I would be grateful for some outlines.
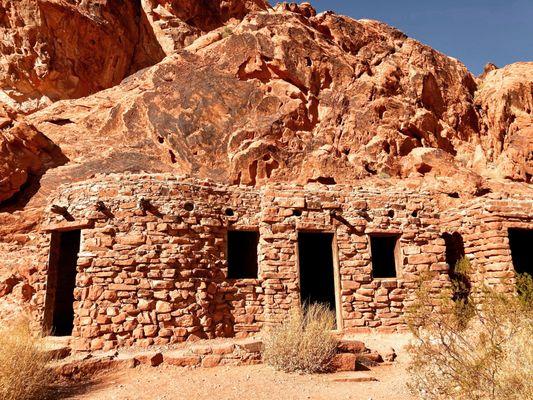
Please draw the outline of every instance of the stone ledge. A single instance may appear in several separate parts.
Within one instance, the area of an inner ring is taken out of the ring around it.
[[[224,343],[215,341],[211,343],[207,342],[192,345],[186,348],[165,350],[159,349],[126,352],[100,353],[85,355],[79,354],[54,363],[53,368],[60,376],[67,378],[74,378],[112,369],[133,368],[141,364],[154,367],[164,364],[180,367],[197,368],[195,367],[210,368],[222,365],[246,365],[257,364],[261,362],[262,341],[255,339],[242,339]]]

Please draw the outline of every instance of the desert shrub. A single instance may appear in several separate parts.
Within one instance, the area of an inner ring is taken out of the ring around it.
[[[54,377],[47,365],[50,360],[50,356],[44,352],[39,343],[38,339],[32,336],[28,322],[24,320],[19,320],[5,327],[0,327],[0,400],[37,400],[49,398],[50,390]]]
[[[410,348],[412,359],[409,369],[410,375],[409,386],[412,392],[424,399],[433,400],[467,400],[502,399],[515,400],[533,398],[533,320],[532,310],[518,296],[502,295],[484,287],[477,296],[469,295],[467,302],[469,315],[465,318],[463,305],[458,306],[452,293],[443,293],[439,298],[431,288],[431,280],[422,283],[414,305],[408,309],[408,320],[416,341]]]
[[[337,343],[331,332],[335,326],[335,314],[325,304],[312,304],[307,306],[293,310],[287,320],[281,325],[270,330],[265,337],[264,359],[266,363],[278,370],[287,372],[316,373],[329,371],[332,359],[336,353]]]
[[[473,315],[473,305],[470,301],[471,289],[471,285],[469,275],[471,272],[471,265],[469,259],[465,257],[459,259],[450,273],[450,278],[452,294],[452,298],[454,307],[454,312],[457,317],[457,324],[461,327],[465,327],[468,322]]]
[[[525,273],[517,275],[516,282],[517,292],[519,300],[525,308],[529,308],[529,309],[533,308],[533,278],[530,274]]]
[[[231,27],[225,26],[222,31],[222,38],[226,38],[232,35],[233,33],[233,29]]]

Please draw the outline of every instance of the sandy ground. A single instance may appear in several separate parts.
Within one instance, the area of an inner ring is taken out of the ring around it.
[[[74,400],[116,400],[121,399],[144,400],[168,400],[172,399],[189,400],[203,399],[238,400],[298,400],[302,399],[323,400],[329,399],[372,400],[413,400],[405,385],[407,377],[406,371],[407,357],[406,352],[399,349],[406,343],[406,338],[392,337],[386,338],[369,336],[362,338],[369,348],[394,347],[400,356],[394,364],[377,367],[370,371],[317,375],[289,374],[278,372],[265,365],[233,367],[220,367],[209,369],[187,369],[164,365],[154,368],[143,366],[99,376],[91,384],[79,388],[78,393],[67,398]],[[368,378],[369,376],[378,380],[369,382],[354,382],[349,380],[355,378]]]

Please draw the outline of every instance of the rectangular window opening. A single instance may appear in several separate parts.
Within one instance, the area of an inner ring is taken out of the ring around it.
[[[51,335],[56,336],[70,336],[72,332],[74,320],[74,291],[76,283],[78,254],[80,250],[81,234],[81,230],[74,230],[62,232],[53,232],[51,243],[47,282],[47,288],[45,314],[45,326]]]
[[[228,231],[228,279],[258,279],[258,254],[257,252],[259,240],[259,233],[256,231]]]
[[[376,235],[371,237],[370,235],[372,263],[372,278],[393,278],[397,277],[397,272],[396,263],[398,248],[398,241],[399,237],[396,235]]]
[[[516,273],[521,274],[525,273],[533,275],[532,249],[533,247],[533,230],[521,229],[508,229],[509,241],[513,265]]]

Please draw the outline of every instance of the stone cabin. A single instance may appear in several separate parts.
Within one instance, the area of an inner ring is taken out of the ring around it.
[[[327,302],[336,312],[338,329],[346,332],[373,329],[388,332],[405,329],[403,315],[423,272],[430,271],[436,292],[449,284],[450,267],[464,254],[471,259],[475,270],[472,279],[508,291],[513,291],[515,271],[531,273],[530,248],[533,243],[533,197],[491,194],[474,199],[457,210],[439,210],[431,192],[407,191],[403,188],[373,188],[336,185],[301,186],[277,184],[262,188],[223,185],[210,182],[176,178],[172,175],[120,174],[100,176],[88,181],[63,186],[52,199],[42,227],[39,258],[43,266],[39,274],[35,307],[44,330],[58,336],[72,336],[71,345],[78,351],[109,349],[122,346],[164,344],[203,338],[245,336],[258,333],[263,326],[283,321],[290,309],[304,301]]]

